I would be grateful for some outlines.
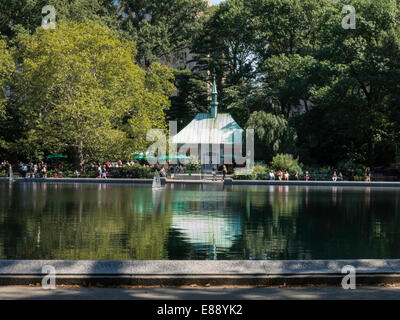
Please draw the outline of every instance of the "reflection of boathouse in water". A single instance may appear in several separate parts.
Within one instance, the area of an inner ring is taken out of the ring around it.
[[[204,184],[201,191],[197,190],[187,190],[183,189],[177,194],[179,198],[174,199],[174,212],[172,220],[172,227],[182,233],[185,241],[195,246],[209,246],[209,251],[212,256],[216,254],[216,249],[228,249],[232,247],[235,239],[241,235],[242,229],[242,224],[241,213],[232,211],[231,203],[226,193],[216,192],[222,186],[208,185]]]
[[[188,152],[191,156],[198,157],[204,168],[210,169],[211,164],[222,165],[225,158],[225,163],[232,163],[232,159],[234,152],[234,144],[242,151],[242,138],[243,130],[236,122],[229,113],[218,113],[217,89],[215,79],[213,81],[211,96],[211,113],[198,113],[190,123],[172,138],[172,143],[176,146],[180,153]],[[184,145],[191,149],[182,150]],[[240,158],[235,161],[239,162]]]

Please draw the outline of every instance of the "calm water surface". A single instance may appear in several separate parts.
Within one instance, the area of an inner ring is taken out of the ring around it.
[[[165,189],[154,191],[148,186],[92,184],[18,183],[0,183],[0,259],[339,259],[362,258],[400,258],[400,190],[384,188],[265,186],[179,185],[168,185]]]

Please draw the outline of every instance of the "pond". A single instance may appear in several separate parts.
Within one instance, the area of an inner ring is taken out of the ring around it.
[[[97,184],[4,182],[0,184],[0,259],[110,259],[114,260],[147,259],[219,259],[345,259],[368,258],[400,258],[400,190],[388,188],[319,187],[293,186],[227,186],[212,184],[195,185],[183,184],[168,184],[164,189],[154,190],[149,185],[107,184]]]

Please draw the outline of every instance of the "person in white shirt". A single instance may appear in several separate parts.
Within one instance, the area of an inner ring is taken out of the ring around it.
[[[216,181],[216,168],[217,167],[213,166],[212,171],[212,180],[215,181]]]
[[[288,181],[289,179],[289,174],[287,170],[284,175],[285,180]]]
[[[165,167],[162,167],[160,171],[160,173],[161,177],[165,177],[166,175]]]
[[[275,175],[273,171],[271,170],[269,173],[270,180],[275,180]]]

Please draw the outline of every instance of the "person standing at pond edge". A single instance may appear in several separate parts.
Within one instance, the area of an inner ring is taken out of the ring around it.
[[[370,182],[371,180],[371,176],[370,169],[368,166],[365,170],[365,180],[366,182]]]

